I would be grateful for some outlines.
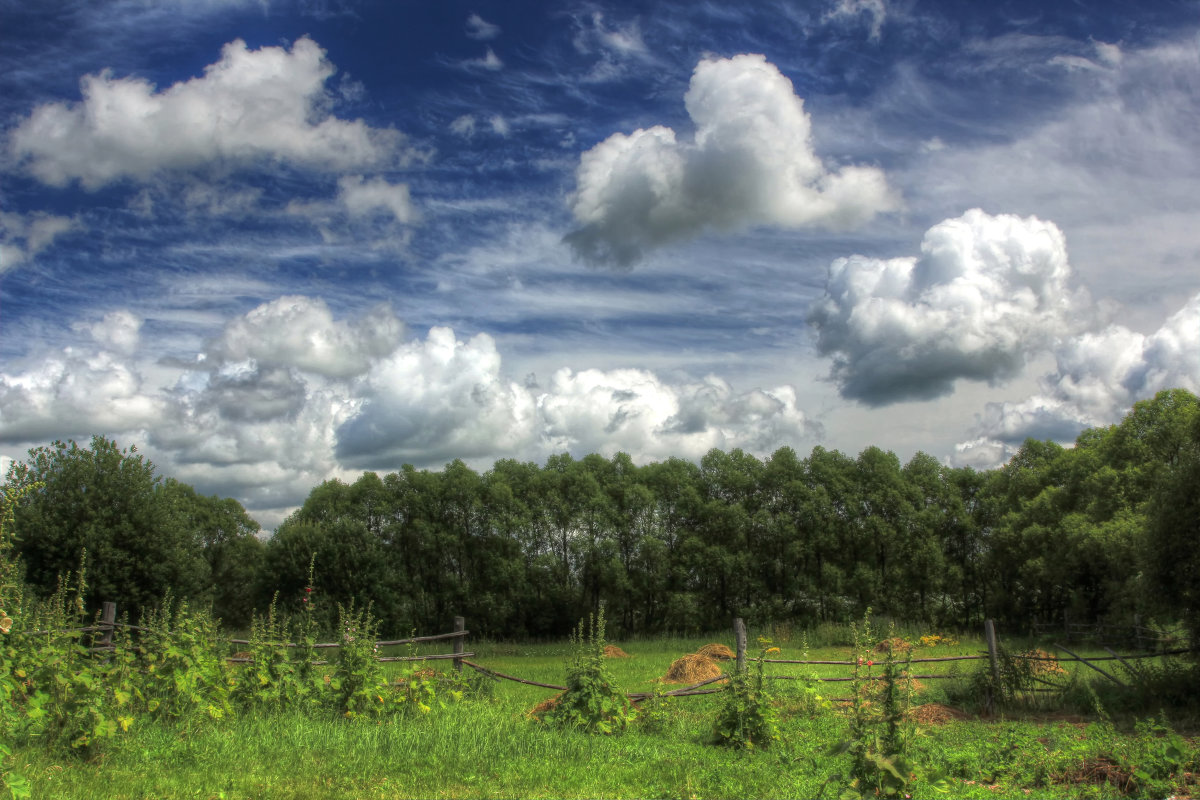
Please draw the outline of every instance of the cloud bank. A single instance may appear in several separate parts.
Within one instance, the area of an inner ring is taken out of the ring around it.
[[[790,81],[761,55],[741,55],[728,59],[705,59],[696,66],[684,103],[696,129],[691,141],[678,140],[675,130],[662,126],[614,134],[582,155],[576,174],[577,186],[568,203],[580,227],[565,238],[577,254],[587,261],[629,266],[654,247],[695,236],[708,229],[731,231],[754,225],[842,230],[859,226],[879,213],[897,209],[898,200],[879,168],[853,165],[830,171],[813,151],[810,119]]]
[[[543,387],[531,378],[518,382],[506,375],[495,341],[484,333],[462,340],[450,327],[432,327],[424,337],[404,338],[404,324],[384,305],[353,319],[338,319],[320,298],[284,295],[227,321],[200,351],[149,364],[138,360],[141,319],[125,309],[74,327],[91,338],[91,345],[64,349],[24,371],[0,372],[0,443],[36,443],[46,438],[100,434],[137,437],[165,471],[209,491],[234,495],[270,520],[298,503],[321,481],[366,469],[393,470],[406,463],[435,468],[456,457],[486,465],[501,457],[541,460],[554,453],[628,452],[640,462],[676,456],[698,458],[712,448],[742,448],[759,454],[816,437],[821,429],[799,408],[791,385],[738,392],[716,375],[697,381],[672,382],[644,369],[559,369]]]
[[[831,376],[843,396],[877,406],[908,400],[926,400],[950,394],[956,379],[980,380],[995,384],[1019,374],[1031,354],[1049,349],[1058,339],[1078,329],[1086,318],[1087,296],[1068,287],[1071,272],[1063,233],[1052,223],[1009,215],[990,215],[975,209],[931,227],[923,237],[920,256],[883,260],[858,256],[837,259],[830,267],[826,291],[809,312],[808,321],[818,330],[817,351],[833,360]]]
[[[1116,423],[1133,404],[1166,389],[1181,388],[1200,394],[1200,293],[1147,336],[1117,324],[1069,338],[1056,349],[1056,371],[1040,379],[1040,392],[1021,401],[989,403],[978,419],[973,439],[956,445],[957,462],[990,467],[1009,458],[1027,437],[1070,442],[1085,428]]]

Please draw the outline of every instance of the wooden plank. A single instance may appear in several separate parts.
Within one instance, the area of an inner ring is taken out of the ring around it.
[[[1067,653],[1087,666],[1103,675],[1118,685],[1128,689],[1128,686],[1118,679],[1091,663],[1085,659],[1059,644],[1054,644],[1055,648]]]
[[[454,653],[458,656],[454,662],[454,669],[461,674],[462,668],[462,656],[464,648],[464,637],[459,637],[454,640],[453,647]],[[456,616],[454,619],[454,633],[465,632],[465,621],[463,616]]]
[[[733,622],[736,646],[736,669],[739,674],[744,673],[746,669],[746,658],[747,634],[745,625],[742,618],[736,617]]]
[[[566,687],[532,681],[505,674],[479,665],[465,659],[462,662],[467,666],[494,677],[534,686],[561,691],[566,691]]]

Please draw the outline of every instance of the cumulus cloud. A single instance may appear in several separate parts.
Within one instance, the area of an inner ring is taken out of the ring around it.
[[[317,43],[302,37],[291,48],[267,47],[250,51],[241,39],[225,45],[219,61],[206,67],[204,75],[161,90],[142,78],[116,78],[108,71],[85,76],[81,82],[82,102],[41,104],[11,132],[9,152],[45,184],[63,187],[75,179],[91,191],[123,177],[142,181],[163,170],[187,170],[218,163],[284,160],[310,168],[344,171],[385,164],[400,157],[401,136],[394,130],[370,128],[363,120],[341,120],[328,112],[333,97],[324,86],[336,70]]]
[[[469,14],[466,24],[466,33],[468,37],[475,40],[484,41],[493,39],[500,35],[501,31],[500,27],[492,23],[486,21],[476,13]]]
[[[643,369],[561,369],[541,385],[531,377],[509,377],[494,339],[484,333],[461,339],[451,328],[434,327],[423,337],[403,338],[403,324],[384,306],[355,317],[337,319],[320,298],[284,296],[230,319],[202,350],[149,363],[139,349],[142,319],[124,309],[74,326],[81,343],[41,359],[24,371],[0,372],[0,444],[21,444],[101,433],[142,444],[164,471],[209,492],[236,496],[267,525],[279,519],[321,481],[365,468],[391,470],[407,463],[433,468],[458,457],[482,466],[504,456],[539,460],[564,449],[575,454],[627,452],[640,462],[677,455],[698,458],[713,447],[740,447],[759,454],[816,437],[820,430],[797,406],[795,390],[789,386],[738,392],[717,376],[674,383]]]
[[[207,357],[220,362],[234,362],[252,359],[259,365],[290,367],[333,378],[349,378],[364,373],[374,360],[384,357],[394,349],[403,335],[404,325],[387,306],[378,306],[358,321],[335,320],[324,300],[300,296],[285,296],[264,304],[227,323],[223,331],[207,348]]]
[[[961,378],[998,383],[1021,372],[1029,355],[1050,349],[1058,339],[1081,328],[1086,321],[1087,296],[1068,287],[1071,274],[1064,235],[1053,223],[1010,215],[990,215],[977,208],[929,228],[922,241],[920,256],[883,260],[858,256],[837,259],[830,267],[826,291],[809,312],[808,321],[818,330],[817,351],[833,359],[832,375],[842,395],[876,406],[905,400],[930,399],[952,393],[954,381]]]
[[[163,404],[154,387],[147,385],[141,371],[127,357],[136,344],[141,321],[127,311],[109,313],[102,321],[78,326],[94,340],[91,347],[67,347],[58,352],[47,354],[25,372],[0,373],[0,443],[27,442],[88,435],[95,431],[143,429],[161,420]]]
[[[465,138],[469,138],[474,135],[476,128],[476,120],[474,116],[470,114],[466,114],[458,117],[450,123],[450,128],[451,132]]]
[[[898,201],[879,168],[851,165],[831,172],[813,151],[810,119],[790,81],[761,55],[742,55],[729,59],[705,59],[696,66],[684,103],[696,129],[691,141],[678,140],[675,130],[662,126],[615,134],[583,154],[576,174],[577,186],[568,203],[581,227],[565,237],[577,254],[589,261],[631,265],[649,248],[695,236],[707,229],[735,230],[758,224],[794,228],[846,229],[856,227],[879,213],[898,208]]]
[[[10,212],[0,212],[0,273],[26,262],[48,247],[56,237],[79,227],[79,223],[71,218],[36,212],[26,215]]]
[[[989,403],[978,420],[973,443],[959,444],[959,452],[969,451],[973,445],[1009,455],[1027,438],[1050,439],[1064,442],[1073,440],[1084,428],[1116,423],[1133,404],[1168,388],[1183,388],[1200,394],[1200,293],[1147,336],[1117,324],[1071,337],[1056,348],[1056,371],[1040,379],[1040,392],[1021,401]]]

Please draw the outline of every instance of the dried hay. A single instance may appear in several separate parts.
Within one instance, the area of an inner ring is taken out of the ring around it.
[[[1136,790],[1137,784],[1130,770],[1124,767],[1108,756],[1102,755],[1085,761],[1076,768],[1055,776],[1058,782],[1073,784],[1083,783],[1100,785],[1109,784],[1115,787],[1121,794],[1129,794]]]
[[[912,649],[912,643],[900,637],[892,637],[883,640],[876,645],[874,652],[879,653],[898,652]]]
[[[701,655],[716,661],[725,661],[734,659],[736,655],[728,646],[718,643],[710,643],[702,647],[697,651],[697,655]]]
[[[527,712],[526,717],[541,721],[544,715],[548,712],[557,707],[563,694],[561,692],[538,703]]]
[[[605,646],[603,654],[604,658],[629,658],[630,655],[617,646],[609,644]]]
[[[1035,649],[1022,654],[1037,658],[1029,660],[1032,675],[1040,677],[1045,676],[1058,676],[1065,675],[1066,671],[1060,664],[1057,656],[1041,649]]]
[[[671,664],[663,681],[669,683],[680,683],[689,684],[720,676],[723,672],[716,662],[711,658],[699,653],[685,655]]]
[[[970,719],[969,715],[962,711],[939,703],[928,703],[919,706],[915,706],[909,709],[908,717],[921,724],[930,725],[939,725],[957,721],[961,721]]]

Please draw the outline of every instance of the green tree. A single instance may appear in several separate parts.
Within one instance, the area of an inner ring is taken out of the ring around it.
[[[209,585],[210,569],[204,556],[202,538],[172,515],[169,504],[163,501],[163,485],[152,464],[132,448],[125,450],[103,436],[95,436],[86,448],[69,441],[31,449],[25,461],[14,463],[7,474],[7,484],[17,490],[41,484],[23,495],[13,511],[22,537],[19,547],[29,584],[44,595],[54,591],[59,577],[78,568],[83,552],[87,551],[88,589],[86,601],[92,608],[109,599],[135,614],[157,603],[169,589],[177,598],[201,598]]]

